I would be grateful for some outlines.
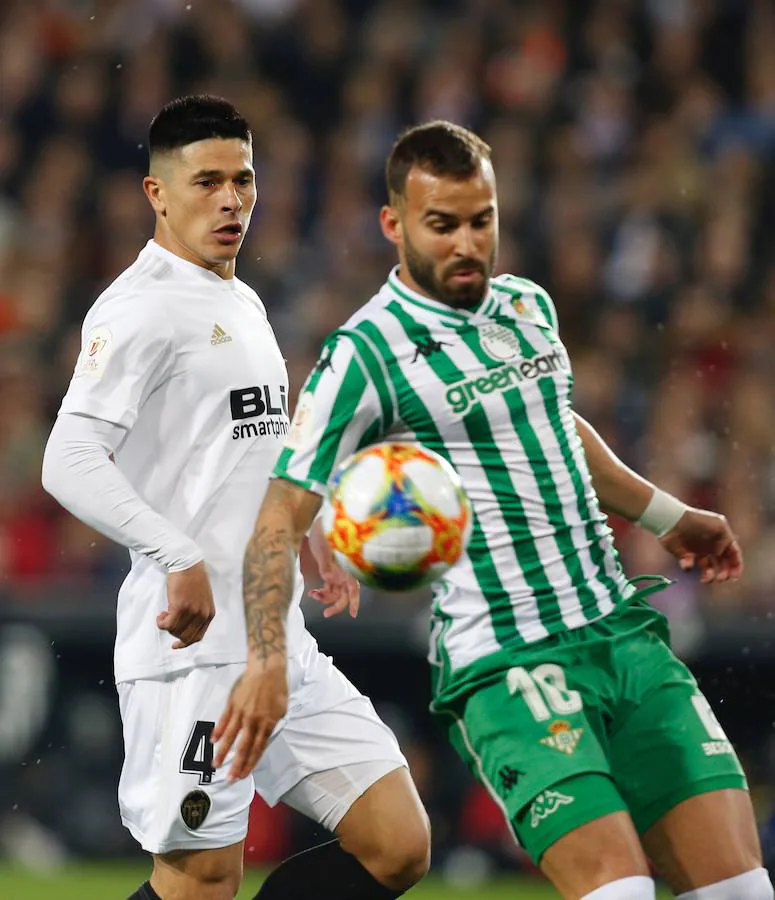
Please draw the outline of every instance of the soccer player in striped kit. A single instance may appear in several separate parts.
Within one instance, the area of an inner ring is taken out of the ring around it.
[[[388,205],[381,210],[382,231],[398,250],[399,263],[377,294],[327,339],[320,361],[306,383],[246,553],[244,586],[250,651],[247,669],[218,728],[220,757],[241,732],[234,772],[249,773],[275,720],[284,713],[282,618],[290,598],[290,568],[334,467],[357,448],[385,439],[419,442],[443,455],[457,469],[474,508],[473,534],[465,557],[434,586],[431,650],[435,711],[461,757],[500,805],[515,836],[567,900],[654,900],[648,857],[681,900],[772,900],[773,889],[762,862],[754,818],[741,764],[689,670],[671,651],[665,618],[645,600],[666,579],[628,580],[618,560],[605,512],[617,513],[653,532],[684,569],[697,568],[704,583],[739,577],[742,554],[724,517],[687,506],[625,467],[571,406],[572,372],[551,298],[537,283],[510,275],[492,277],[498,245],[497,196],[489,149],[475,134],[449,123],[436,122],[412,128],[397,140],[387,164]]]

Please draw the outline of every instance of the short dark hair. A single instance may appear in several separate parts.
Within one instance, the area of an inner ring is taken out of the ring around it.
[[[150,158],[156,153],[176,149],[198,141],[212,138],[252,140],[250,126],[232,104],[222,98],[208,95],[191,95],[174,99],[165,105],[153,119],[150,125],[148,145]]]
[[[437,120],[408,128],[399,136],[392,149],[386,164],[386,181],[389,198],[403,197],[409,171],[416,165],[438,176],[449,176],[456,179],[465,179],[473,176],[483,160],[489,160],[491,153],[489,145],[468,129],[447,121]]]

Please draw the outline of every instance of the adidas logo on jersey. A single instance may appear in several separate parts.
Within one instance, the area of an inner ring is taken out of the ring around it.
[[[221,326],[215,323],[213,329],[211,337],[211,343],[213,346],[226,343],[231,342],[232,338],[227,334]]]

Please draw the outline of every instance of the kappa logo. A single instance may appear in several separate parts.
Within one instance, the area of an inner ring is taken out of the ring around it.
[[[334,373],[334,369],[332,359],[335,348],[335,343],[333,345],[326,347],[319,358],[314,369],[320,374],[324,373],[328,368]]]
[[[212,333],[210,343],[214,346],[227,343],[232,341],[232,339],[218,323],[215,322]]]
[[[510,793],[513,788],[517,786],[520,778],[525,773],[521,770],[510,766],[504,765],[498,773],[503,791],[507,794]]]
[[[411,363],[415,363],[420,357],[427,358],[441,351],[444,346],[450,346],[448,343],[428,337],[420,340],[413,341],[416,349]]]
[[[531,818],[531,827],[536,828],[540,822],[553,814],[561,807],[572,804],[576,799],[554,790],[548,790],[538,795],[533,802],[530,808]]]

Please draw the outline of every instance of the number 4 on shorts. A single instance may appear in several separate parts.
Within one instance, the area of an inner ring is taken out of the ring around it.
[[[215,770],[212,765],[214,754],[214,747],[211,741],[211,735],[216,723],[205,721],[196,721],[194,725],[181,758],[180,767],[180,773],[199,775],[199,784],[210,784]]]

